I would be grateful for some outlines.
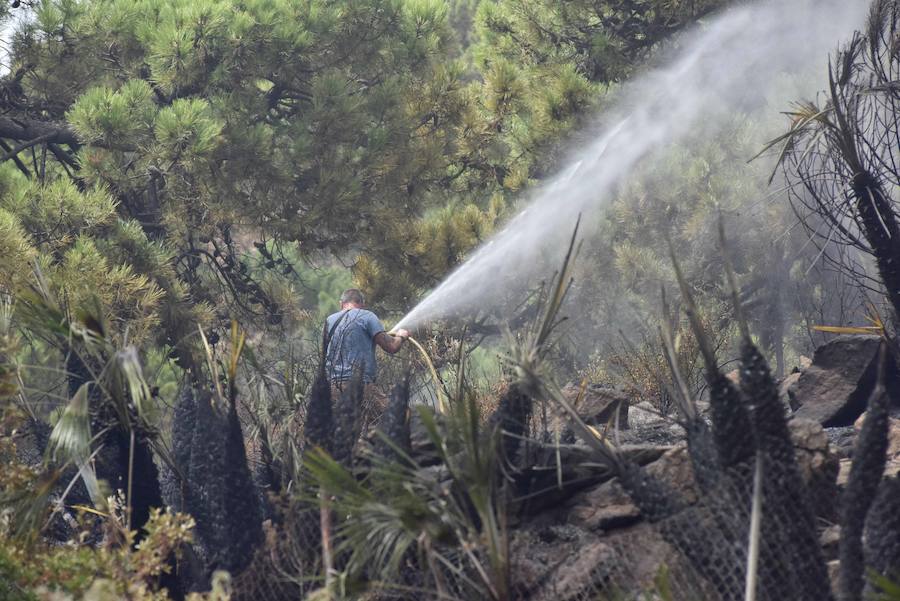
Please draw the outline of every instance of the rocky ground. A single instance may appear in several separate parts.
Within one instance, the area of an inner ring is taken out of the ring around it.
[[[678,556],[650,525],[616,480],[591,461],[588,451],[574,442],[559,448],[564,485],[553,490],[557,470],[549,470],[548,493],[521,504],[512,522],[514,527],[511,543],[513,572],[523,597],[536,600],[581,599],[602,585],[627,579],[629,586],[652,586],[663,564],[670,572],[679,562]],[[818,349],[812,359],[782,380],[780,387],[799,464],[817,514],[823,550],[833,571],[840,532],[836,524],[840,493],[847,480],[855,439],[877,378],[877,336],[840,336]],[[621,449],[692,504],[698,499],[682,429],[672,417],[663,417],[647,404],[632,404],[618,391],[591,386],[577,409],[585,420],[601,428],[618,419],[619,428],[613,437]],[[886,477],[900,473],[900,407],[892,408]],[[899,399],[897,374],[892,374],[889,384],[894,399]],[[553,467],[556,453],[547,453],[546,467]],[[574,398],[578,391],[571,386],[566,391]]]

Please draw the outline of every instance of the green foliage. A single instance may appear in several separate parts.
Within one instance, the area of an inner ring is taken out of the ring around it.
[[[442,209],[432,211],[414,223],[398,224],[398,243],[402,241],[402,248],[397,248],[395,252],[386,254],[371,252],[358,257],[353,272],[356,282],[379,302],[399,297],[404,304],[414,301],[417,285],[437,283],[443,276],[464,260],[468,252],[487,239],[499,222],[503,211],[503,205],[498,197],[484,210],[473,204],[461,206],[452,203]]]
[[[129,332],[130,339],[135,342],[146,340],[160,320],[156,311],[165,293],[145,275],[136,274],[129,264],[111,265],[91,238],[80,236],[65,253],[59,263],[53,264],[42,260],[41,265],[43,273],[47,274],[53,283],[52,291],[63,298],[73,307],[84,306],[92,302],[99,302],[106,312],[105,317],[113,323],[117,332]]]
[[[101,87],[89,89],[80,97],[68,113],[67,119],[81,139],[86,143],[116,146],[126,144],[136,146],[148,143],[151,139],[156,112],[152,89],[147,82],[140,80],[129,80],[118,90]]]
[[[423,406],[418,409],[429,439],[435,446],[450,479],[442,482],[439,472],[423,469],[398,448],[399,459],[373,456],[371,468],[362,482],[321,450],[308,454],[306,466],[318,486],[333,493],[333,508],[337,516],[338,550],[348,554],[347,574],[351,581],[368,580],[370,585],[391,590],[394,582],[402,588],[401,562],[413,561],[428,574],[429,586],[446,593],[448,578],[464,584],[469,598],[506,599],[509,585],[505,511],[499,485],[495,434],[484,427],[473,392],[460,388],[451,402],[448,415],[436,415]],[[469,550],[462,554],[457,552],[460,548]]]
[[[491,210],[491,205],[507,206],[513,196],[554,172],[562,155],[563,143],[570,142],[586,117],[604,104],[610,86],[632,73],[652,48],[724,2],[649,2],[633,8],[632,4],[606,0],[580,0],[576,2],[524,2],[520,0],[485,0],[451,3],[451,20],[456,26],[471,19],[473,29],[462,37],[469,71],[475,79],[464,86],[459,97],[445,96],[445,102],[464,101],[456,110],[456,121],[436,117],[434,135],[454,137],[443,165],[435,164],[436,171],[442,169],[449,175],[437,181],[445,189],[441,195],[415,187],[414,191],[426,208],[436,204],[447,207],[476,205],[492,226],[500,212]],[[360,284],[376,295],[406,304],[422,286],[429,287],[457,264],[480,239],[476,236],[451,236],[446,221],[426,209],[413,227],[389,228],[385,240],[369,246],[355,269]]]
[[[5,209],[0,209],[0,252],[4,258],[0,271],[0,276],[3,290],[8,293],[19,288],[27,277],[35,252],[24,228],[15,214]]]
[[[155,132],[157,141],[162,149],[157,158],[162,161],[182,161],[189,167],[193,160],[202,159],[214,150],[223,126],[212,117],[207,103],[200,99],[178,99],[171,106],[160,109],[155,122]]]
[[[63,594],[68,599],[86,598],[164,600],[169,598],[164,590],[158,590],[157,579],[161,573],[169,572],[168,557],[184,544],[190,543],[193,520],[188,516],[155,511],[147,526],[145,538],[132,550],[129,543],[133,540],[134,533],[124,532],[126,543],[114,548],[93,548],[89,546],[51,546],[36,542],[29,543],[0,533],[0,599],[28,600],[42,598],[46,591]],[[89,516],[84,515],[85,526],[92,520]]]
[[[900,584],[896,581],[879,574],[874,573],[870,575],[875,591],[871,598],[877,601],[895,601],[900,600]]]
[[[339,298],[343,291],[351,287],[353,283],[351,271],[339,266],[316,268],[304,267],[299,270],[299,276],[304,284],[304,307],[308,307],[316,324],[339,308]]]
[[[645,52],[622,52],[627,40],[643,39],[647,49],[718,3],[653,3],[642,7],[626,33],[619,25],[626,8],[614,1],[582,0],[569,6],[513,0],[440,2],[433,0],[326,2],[204,0],[187,4],[165,0],[57,1],[40,3],[33,21],[24,22],[13,53],[19,101],[78,136],[67,148],[43,148],[40,188],[54,193],[33,206],[28,193],[12,193],[16,206],[7,204],[43,252],[45,243],[70,246],[80,234],[91,234],[110,271],[129,266],[163,294],[147,312],[125,302],[118,321],[138,320],[137,331],[176,346],[181,358],[198,352],[177,332],[199,325],[225,327],[231,314],[273,325],[303,310],[290,297],[296,274],[250,281],[238,259],[258,234],[284,245],[298,245],[303,258],[319,260],[321,250],[355,263],[356,281],[384,306],[401,310],[458,264],[496,225],[513,195],[552,171],[561,141],[601,99],[602,86],[623,76]],[[45,241],[54,207],[83,218]],[[148,260],[146,243],[135,244],[137,226],[158,249],[157,259]],[[65,184],[76,173],[84,192]],[[8,224],[10,247],[16,247],[14,227]],[[57,255],[41,265],[61,264]],[[599,73],[601,62],[615,75]],[[129,226],[114,226],[114,215]]]
[[[301,242],[304,256],[322,248],[346,259],[349,247],[376,250],[405,243],[388,224],[413,220],[433,203],[425,197],[448,170],[460,116],[470,111],[459,65],[440,61],[450,42],[447,5],[433,0],[292,3],[287,1],[236,3],[216,0],[185,4],[156,0],[42,4],[36,21],[26,24],[14,60],[24,66],[22,93],[58,120],[65,119],[80,140],[76,167],[83,182],[106,189],[117,200],[116,211],[125,223],[136,224],[171,258],[188,250],[194,255],[172,275],[171,266],[142,264],[139,270],[165,292],[160,321],[167,340],[175,342],[174,330],[201,319],[182,303],[186,294],[229,312],[249,313],[245,287],[234,282],[233,263],[220,264],[221,256],[211,243],[228,244],[222,228],[261,229],[286,244]],[[102,250],[126,264],[139,259],[108,244]],[[269,277],[261,293],[279,295],[283,286]],[[283,295],[265,311],[293,310]],[[14,212],[24,221],[33,212],[20,205]],[[50,169],[50,190],[62,172]],[[44,213],[32,218],[44,226]],[[93,198],[83,204],[99,207]]]
[[[71,182],[61,179],[47,185],[34,182],[0,198],[3,208],[15,214],[20,220],[36,246],[51,251],[57,251],[69,245],[81,234],[96,233],[102,226],[110,224],[115,218],[116,210],[115,202],[105,189],[95,188],[82,192]]]

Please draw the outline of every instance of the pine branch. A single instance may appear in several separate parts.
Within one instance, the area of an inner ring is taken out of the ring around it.
[[[0,117],[0,137],[15,140],[32,140],[43,137],[43,141],[49,141],[61,144],[80,145],[79,141],[74,131],[64,124],[34,120],[23,120],[6,117]]]
[[[17,145],[0,157],[0,163],[4,162],[17,156],[21,152],[33,147],[47,142],[56,137],[57,133],[55,132],[48,132],[36,138],[22,142]]]
[[[13,155],[12,158],[17,168],[24,174],[26,178],[30,179],[32,175],[31,172],[25,164],[15,155]],[[0,140],[0,149],[9,152],[13,149],[11,146],[1,139]]]

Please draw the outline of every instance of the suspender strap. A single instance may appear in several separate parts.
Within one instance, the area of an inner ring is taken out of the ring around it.
[[[323,327],[323,358],[328,356],[328,347],[335,332],[340,323],[342,322],[349,312],[347,308],[335,322],[329,330],[327,328],[327,319]]]

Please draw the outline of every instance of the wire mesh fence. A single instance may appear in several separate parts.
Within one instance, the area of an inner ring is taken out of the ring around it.
[[[643,518],[626,527],[594,532],[561,519],[525,521],[508,529],[507,562],[504,567],[509,590],[497,595],[502,598],[541,601],[650,601],[727,601],[745,598],[754,488],[752,466],[741,466],[724,473],[714,485],[670,515],[653,521]],[[828,599],[830,586],[818,545],[816,533],[806,531],[811,525],[798,517],[797,505],[804,502],[778,472],[778,466],[762,466],[770,471],[762,480],[755,600],[763,601],[791,599]],[[313,500],[284,503],[277,508],[278,519],[267,525],[267,542],[250,568],[234,580],[238,598],[271,600],[303,598],[326,585],[322,556],[322,512]],[[441,564],[430,562],[420,546],[409,550],[397,573],[390,580],[376,580],[374,573],[361,592],[336,576],[329,587],[348,599],[489,599],[495,596],[481,585],[485,580],[465,553],[484,553],[484,549],[444,549]],[[339,575],[342,558],[339,550],[336,560]]]
[[[747,568],[750,557],[750,530],[753,493],[752,478],[747,469],[737,469],[725,477],[696,503],[663,520],[645,525],[634,532],[612,537],[608,544],[611,548],[610,559],[594,569],[598,572],[587,588],[576,595],[558,598],[583,599],[652,599],[727,601],[745,598],[748,577]],[[794,521],[789,510],[778,503],[781,495],[763,490],[756,584],[758,600],[805,599],[822,584],[814,570],[810,571],[798,545],[794,544],[803,525]]]

